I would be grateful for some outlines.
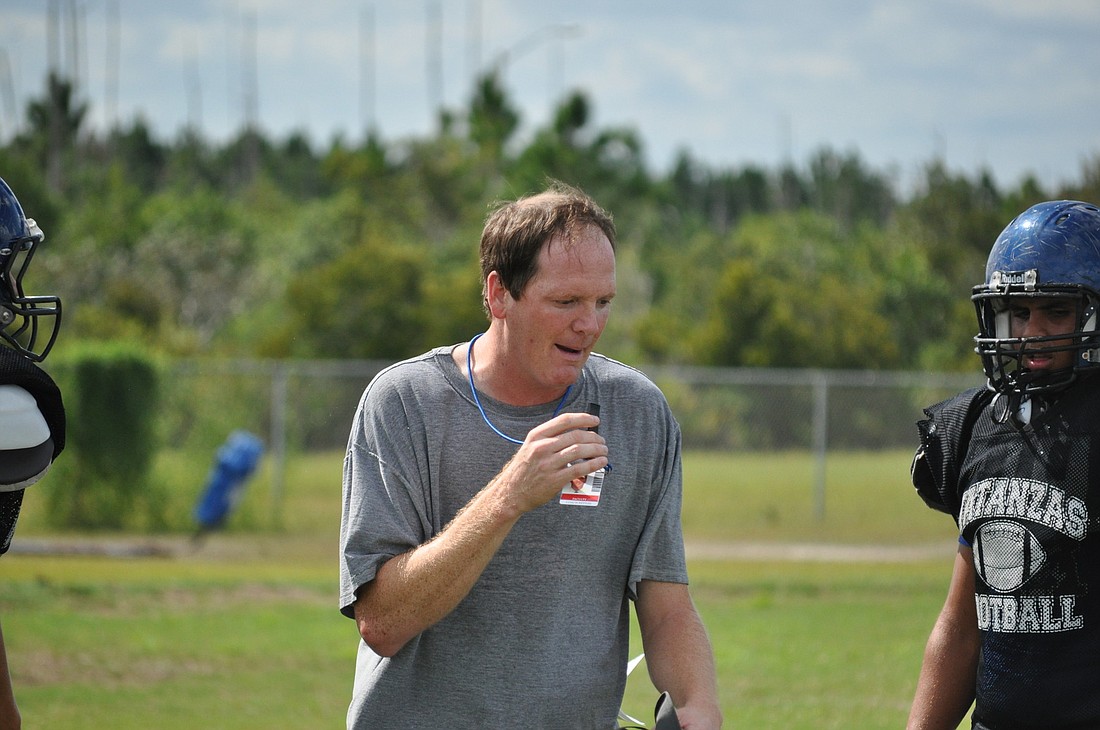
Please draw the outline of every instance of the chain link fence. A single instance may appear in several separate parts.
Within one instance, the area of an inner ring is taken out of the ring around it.
[[[815,456],[815,510],[824,511],[824,467],[831,451],[857,451],[914,448],[920,409],[966,388],[983,384],[980,374],[904,372],[675,367],[641,368],[665,393],[681,425],[685,451],[808,451]],[[190,360],[173,363],[168,369],[162,415],[166,443],[175,448],[212,453],[226,436],[238,428],[250,431],[265,441],[270,462],[272,499],[277,511],[283,495],[287,454],[344,450],[355,408],[368,381],[391,362],[385,361],[336,361]]]

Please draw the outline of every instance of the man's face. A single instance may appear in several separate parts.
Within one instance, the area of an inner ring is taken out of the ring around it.
[[[518,300],[505,291],[497,295],[506,330],[508,367],[514,389],[509,402],[531,405],[553,400],[575,381],[597,342],[608,320],[616,287],[614,249],[604,233],[598,227],[590,226],[576,233],[574,241],[568,245],[558,236],[540,251],[537,271]]]
[[[1009,306],[1012,336],[1021,338],[1054,336],[1073,333],[1077,326],[1077,305],[1075,299],[1060,297],[1030,298],[1012,297]],[[1028,353],[1028,349],[1043,348],[1073,344],[1072,337],[1064,340],[1049,341],[1026,347],[1020,361],[1022,366],[1033,371],[1051,371],[1069,368],[1074,365],[1077,357],[1077,350],[1068,350],[1046,353]]]

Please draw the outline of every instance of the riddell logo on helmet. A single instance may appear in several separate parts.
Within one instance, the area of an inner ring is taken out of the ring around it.
[[[990,282],[990,286],[994,288],[1006,288],[1014,286],[1023,286],[1027,288],[1032,288],[1038,283],[1038,272],[1032,268],[1032,270],[1011,272],[997,271],[993,272]]]

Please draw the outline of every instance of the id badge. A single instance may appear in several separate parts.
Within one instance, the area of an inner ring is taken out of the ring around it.
[[[599,504],[603,484],[607,469],[602,468],[594,472],[588,474],[579,488],[572,482],[564,486],[559,496],[559,503],[563,505],[595,506]]]
[[[564,486],[559,496],[559,503],[563,505],[598,506],[605,476],[610,470],[609,466],[588,474],[579,486],[575,480]],[[586,412],[597,416],[600,416],[600,406],[595,403],[589,403]],[[598,427],[591,430],[598,433]]]

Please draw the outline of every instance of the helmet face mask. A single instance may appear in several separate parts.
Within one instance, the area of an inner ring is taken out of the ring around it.
[[[1073,383],[1081,373],[1100,366],[1100,334],[1097,330],[1097,313],[1100,309],[1100,208],[1075,201],[1054,201],[1033,206],[1015,219],[998,237],[987,262],[985,282],[972,289],[979,327],[975,350],[981,358],[989,387],[999,393],[1018,396],[1059,391]],[[1073,312],[1073,324],[1064,331],[1024,337],[1012,332],[1014,310],[1023,310],[1041,301],[1057,303],[1064,298],[1066,309]],[[1058,369],[1028,369],[1026,359],[1047,355],[1064,362]]]
[[[1059,390],[1071,384],[1082,369],[1096,365],[1099,348],[1096,316],[1098,301],[1094,296],[1077,292],[1044,291],[1039,295],[1023,295],[999,296],[986,292],[976,292],[973,298],[979,322],[979,334],[975,337],[976,351],[981,357],[990,388],[999,392],[1024,394]],[[1065,299],[1064,306],[1073,311],[1074,326],[1067,331],[1036,336],[1020,336],[1013,331],[1013,310],[1022,307],[1024,298],[1035,302]],[[1024,363],[1024,359],[1042,356],[1064,361],[1063,366],[1046,370],[1029,370]],[[1062,353],[1072,353],[1069,358]]]
[[[24,290],[24,279],[38,245],[44,240],[44,235],[34,219],[26,218],[18,201],[6,183],[0,178],[0,337],[11,347],[35,362],[44,360],[53,346],[60,328],[61,304],[59,297],[52,295],[27,295]]]

